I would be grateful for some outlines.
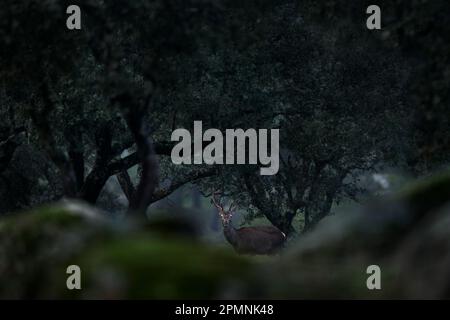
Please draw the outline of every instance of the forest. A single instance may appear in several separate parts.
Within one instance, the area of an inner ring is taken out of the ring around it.
[[[0,17],[0,299],[155,299],[230,298],[234,299],[389,298],[450,298],[450,23],[450,3],[444,0],[376,1],[382,12],[381,30],[366,29],[368,1],[257,0],[106,0],[3,0]],[[174,133],[183,128],[194,136],[194,125],[200,122],[204,130],[215,128],[225,135],[213,157],[233,152],[233,161],[196,160],[196,150],[207,147],[210,140],[193,141],[193,161],[173,161]],[[224,138],[228,129],[266,130],[265,142],[271,139],[272,154],[256,157],[256,140],[248,137],[249,163],[234,161],[234,150]],[[81,9],[80,29],[68,30],[66,9],[75,4]],[[381,271],[382,290],[369,290],[367,268],[375,264]],[[82,271],[81,288],[70,289],[67,268],[74,264]],[[279,137],[279,146],[271,136],[275,131]],[[260,174],[270,166],[271,174]]]

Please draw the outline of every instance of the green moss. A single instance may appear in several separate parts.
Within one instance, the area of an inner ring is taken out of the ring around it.
[[[28,226],[37,229],[43,224],[54,224],[63,227],[78,224],[83,221],[83,217],[75,214],[60,206],[44,206],[27,212],[19,213],[13,216],[8,216],[0,220],[0,233],[9,229],[16,229],[20,227],[24,228]]]
[[[90,219],[58,206],[41,208],[5,219],[1,222],[0,239],[3,245],[0,251],[0,258],[5,262],[4,269],[0,271],[0,296],[9,297],[13,291],[18,298],[62,298],[107,298],[111,297],[132,298],[207,298],[223,296],[233,283],[245,283],[250,278],[252,265],[249,260],[230,251],[200,243],[186,237],[181,238],[150,231],[147,227],[119,231],[108,224],[99,224]],[[71,291],[66,289],[66,268],[72,264],[80,265],[82,271],[83,291]]]
[[[92,289],[97,296],[107,296],[108,284],[99,283],[98,279],[102,279],[102,273],[115,275],[116,281],[122,284],[124,292],[119,293],[127,298],[154,298],[165,299],[208,298],[220,296],[228,283],[234,281],[242,281],[249,276],[251,264],[248,260],[229,252],[192,242],[182,242],[174,240],[152,238],[147,236],[130,239],[117,239],[111,242],[91,249],[82,256],[81,262],[86,273],[87,293]]]
[[[101,233],[97,234],[99,228],[92,225],[87,219],[57,205],[41,207],[30,211],[6,217],[0,221],[0,262],[0,297],[9,298],[31,298],[40,297],[48,281],[53,275],[54,268],[59,265],[63,265],[75,255],[94,237],[100,237]]]

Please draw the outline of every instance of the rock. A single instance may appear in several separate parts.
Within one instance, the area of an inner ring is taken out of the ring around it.
[[[125,223],[119,225],[111,223],[86,205],[78,203],[66,202],[54,206],[45,207],[3,219],[0,223],[0,240],[2,244],[0,251],[0,298],[73,298],[80,299],[95,298],[99,299],[116,298],[180,298],[243,297],[247,295],[246,286],[241,285],[251,278],[251,262],[245,258],[236,255],[230,250],[209,246],[192,239],[162,236],[160,232],[154,232]],[[82,269],[82,290],[68,290],[66,286],[66,268],[74,263]]]
[[[268,289],[268,297],[308,298],[450,298],[450,204],[450,175],[448,171],[435,176],[426,178],[411,185],[394,195],[381,198],[365,207],[358,213],[337,215],[324,220],[314,231],[299,238],[297,243],[292,245],[278,262],[268,266],[266,272],[279,276],[270,278]],[[367,267],[374,264],[380,266],[382,273],[382,290],[368,290],[366,285]]]
[[[314,230],[291,242],[284,252],[274,257],[247,257],[237,255],[231,250],[204,243],[195,228],[182,219],[176,220],[183,214],[162,212],[148,223],[140,223],[107,219],[104,214],[83,203],[67,201],[0,219],[0,298],[69,298],[82,299],[157,298],[161,299],[238,298],[450,298],[450,197],[448,193],[450,175],[444,173],[419,182],[392,196],[380,198],[357,213],[337,215],[326,219]],[[68,290],[66,286],[66,268],[74,263],[82,269],[82,290]],[[378,265],[381,270],[381,290],[367,290],[366,281],[369,276],[366,271],[369,265]]]

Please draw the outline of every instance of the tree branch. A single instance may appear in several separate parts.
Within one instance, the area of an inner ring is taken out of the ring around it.
[[[149,129],[144,117],[144,109],[135,98],[126,92],[115,97],[112,101],[118,102],[123,112],[124,117],[135,141],[137,149],[137,157],[142,166],[142,173],[140,181],[129,207],[130,211],[144,213],[151,201],[152,196],[158,184],[159,178],[159,166],[152,140],[149,134]],[[149,105],[152,95],[148,95],[144,104],[145,108]]]
[[[125,170],[117,174],[117,178],[121,187],[121,188],[129,202],[132,200],[134,193],[135,195],[136,190],[127,171]]]
[[[50,114],[55,108],[50,95],[50,90],[46,81],[44,80],[39,88],[44,108],[39,113],[38,108],[33,108],[30,113],[32,121],[38,132],[38,135],[43,146],[52,161],[53,161],[60,171],[62,176],[65,196],[74,196],[76,193],[76,180],[72,165],[65,153],[59,148],[52,133],[48,118]]]
[[[186,175],[180,179],[171,183],[169,187],[163,188],[155,191],[152,198],[152,203],[162,199],[166,197],[172,193],[180,187],[188,183],[193,182],[209,177],[213,176],[217,174],[217,167],[212,167],[206,169],[192,172]]]
[[[74,128],[70,128],[65,134],[66,138],[69,142],[69,157],[74,171],[76,182],[77,191],[79,192],[83,186],[84,183],[85,167],[84,151],[83,138],[81,133],[79,129]]]
[[[139,155],[138,152],[134,152],[123,158],[115,161],[108,164],[108,168],[110,175],[114,175],[118,174],[124,170],[127,170],[136,165],[140,163]],[[174,143],[168,142],[155,142],[154,145],[155,154],[160,155],[170,155]]]
[[[80,191],[80,197],[91,204],[95,204],[98,197],[106,182],[111,175],[107,166],[112,154],[111,144],[112,140],[111,128],[110,128],[109,124],[104,124],[96,133],[96,143],[97,147],[95,163],[91,171],[86,178],[84,183]]]

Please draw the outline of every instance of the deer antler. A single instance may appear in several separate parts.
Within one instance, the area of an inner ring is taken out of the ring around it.
[[[228,212],[230,213],[234,213],[232,212],[236,209],[237,205],[236,201],[232,201],[229,207]]]
[[[218,199],[217,196],[223,194],[218,190],[216,190],[216,191],[212,193],[212,201],[215,206],[219,211],[220,216],[221,216],[223,220],[225,217],[231,218],[234,212],[233,212],[236,208],[236,201],[232,201],[228,209],[229,210],[225,210],[224,206],[221,202],[221,199]]]

